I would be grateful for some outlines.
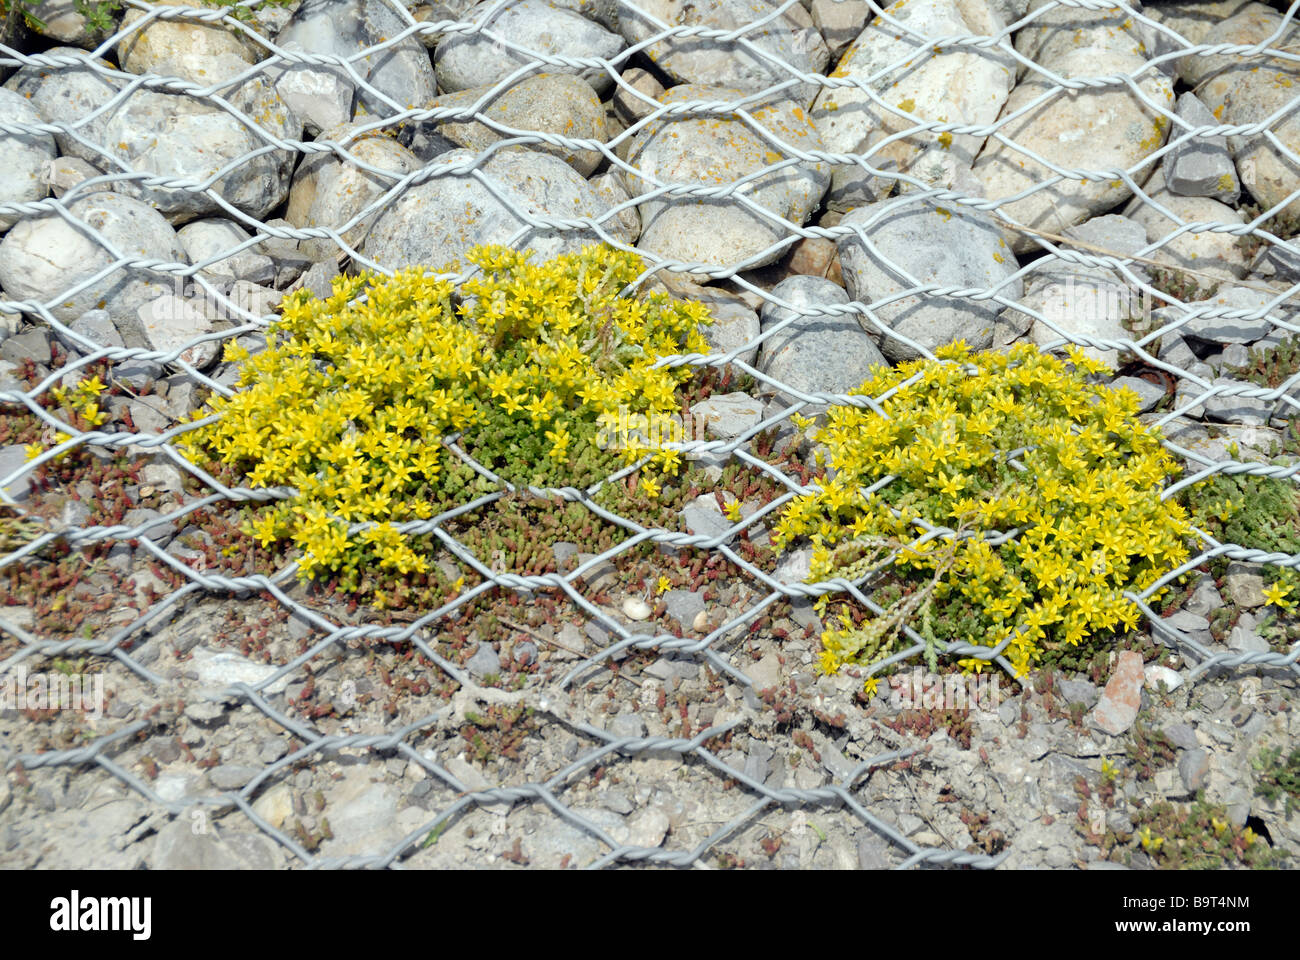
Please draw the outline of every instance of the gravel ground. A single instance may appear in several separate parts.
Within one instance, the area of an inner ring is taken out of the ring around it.
[[[383,201],[393,183],[417,170],[474,161],[507,134],[471,117],[413,120],[384,137],[366,126],[410,109],[468,108],[511,71],[545,15],[558,58],[608,58],[648,37],[646,22],[601,3],[519,1],[493,25],[502,42],[459,33],[410,36],[352,73],[304,64],[246,79],[230,100],[274,138],[273,148],[225,173],[214,194],[194,186],[263,143],[202,96],[142,86],[119,98],[132,75],[160,71],[204,85],[239,75],[266,52],[211,24],[181,44],[182,23],[152,22],[150,43],[115,45],[101,69],[7,65],[0,105],[11,162],[0,181],[0,480],[22,467],[28,443],[53,444],[54,391],[95,375],[107,386],[96,442],[8,484],[0,558],[47,533],[43,548],[0,568],[0,698],[74,676],[105,692],[101,711],[0,700],[0,866],[134,868],[400,867],[862,869],[900,866],[1106,869],[1295,867],[1300,819],[1277,762],[1300,743],[1294,652],[1300,621],[1266,606],[1261,565],[1238,560],[1188,583],[1159,614],[1201,650],[1142,632],[996,687],[977,705],[902,704],[885,683],[869,697],[858,674],[818,675],[821,623],[808,603],[772,593],[744,564],[789,585],[807,557],[774,555],[761,522],[729,536],[726,551],[668,544],[615,554],[619,530],[593,517],[593,541],[611,556],[557,587],[498,583],[437,620],[368,606],[284,576],[287,558],[238,534],[240,511],[153,442],[239,374],[218,352],[216,333],[255,351],[282,295],[301,286],[323,294],[341,268],[447,263],[475,244],[516,238],[519,212],[601,220],[607,236],[691,274],[653,281],[711,306],[713,347],[755,366],[760,378],[714,371],[691,388],[712,439],[730,440],[807,484],[821,474],[814,445],[785,421],[770,442],[749,433],[805,393],[837,394],[859,385],[872,363],[900,361],[959,337],[979,349],[1077,339],[1141,396],[1147,424],[1187,407],[1161,427],[1190,471],[1288,448],[1297,357],[1264,351],[1291,348],[1300,257],[1288,245],[1300,216],[1283,202],[1300,184],[1259,134],[1174,140],[1197,126],[1254,124],[1291,96],[1290,65],[1258,73],[1225,56],[1144,60],[1175,49],[1149,22],[1063,7],[1007,35],[1005,42],[1055,76],[1142,74],[1124,89],[1080,89],[1043,110],[1025,108],[1048,87],[1003,51],[927,50],[895,111],[848,87],[799,82],[769,103],[770,87],[788,78],[751,51],[655,42],[609,74],[559,61],[492,107],[498,125],[544,133],[533,149],[498,151],[471,176],[428,177]],[[902,49],[864,2],[813,0],[772,21],[752,42],[804,72],[866,81]],[[316,0],[258,9],[252,25],[263,35],[349,57],[403,29],[397,14],[370,0]],[[1003,133],[1070,170],[1139,170],[1146,200],[1122,180],[1071,179],[991,213],[944,199],[886,211],[899,172],[939,191],[1005,198],[1050,175],[997,140],[925,125],[979,126],[1023,110]],[[744,519],[777,496],[776,484],[706,454],[665,530],[722,536],[724,501],[739,499]],[[1261,3],[1179,1],[1141,8],[1192,42],[1254,44],[1295,26]],[[997,34],[1029,11],[1025,0],[906,0],[911,25],[924,35]],[[752,116],[810,151],[873,153],[885,176],[804,156],[787,166],[738,114],[642,120],[661,104],[746,98]],[[504,500],[452,528],[463,541],[488,528],[544,546],[528,576],[568,575],[594,556],[542,526],[522,534]],[[84,53],[98,42],[82,22],[60,16],[40,32],[8,26],[5,40],[30,53]],[[904,290],[890,263],[941,289],[997,290],[1005,301],[911,296],[866,313],[816,313],[886,299]],[[746,177],[750,198],[629,200],[648,187],[628,167],[707,192]],[[530,233],[527,244],[544,256],[592,239],[589,230]],[[479,17],[492,5],[410,5],[419,22]],[[706,28],[732,30],[747,5],[729,0],[699,12]],[[1157,289],[1144,316],[1110,308],[1138,280]],[[1092,266],[1038,255],[1035,237],[1094,254]],[[346,153],[283,148],[297,141],[348,141]],[[1282,380],[1261,391],[1244,370],[1266,364]],[[1258,218],[1266,238],[1184,225],[1241,226]],[[1139,358],[1117,347],[1164,325]],[[450,553],[437,559],[447,584],[467,573]],[[1110,306],[1064,311],[1062,291]],[[924,128],[880,147],[908,114]],[[118,261],[109,244],[144,262],[96,277]],[[62,132],[13,133],[9,127],[53,122]],[[94,237],[69,226],[61,212],[94,223]],[[1295,150],[1290,120],[1274,132]],[[319,229],[340,230],[348,256]]]

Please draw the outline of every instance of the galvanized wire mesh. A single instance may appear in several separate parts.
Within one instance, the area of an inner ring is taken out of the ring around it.
[[[607,849],[596,865],[622,861],[689,866],[769,808],[840,803],[904,852],[903,866],[924,863],[993,867],[1002,858],[921,847],[872,813],[856,793],[864,773],[912,753],[907,749],[873,757],[819,790],[773,789],[723,762],[706,744],[741,722],[736,719],[686,738],[619,738],[572,709],[567,691],[593,668],[632,648],[691,657],[743,685],[751,683],[726,646],[780,599],[846,594],[879,613],[859,582],[787,583],[750,564],[730,545],[738,533],[815,487],[803,485],[751,452],[755,437],[809,406],[836,403],[879,409],[880,398],[804,392],[772,378],[741,355],[806,316],[850,317],[926,357],[932,352],[882,321],[879,310],[910,297],[948,298],[1013,306],[1063,335],[1047,349],[1069,342],[1133,356],[1196,387],[1157,427],[1216,397],[1241,397],[1300,406],[1294,395],[1300,373],[1275,389],[1217,383],[1162,359],[1150,349],[1161,336],[1199,319],[1269,320],[1280,337],[1298,331],[1292,307],[1300,285],[1269,287],[1270,299],[1255,309],[1197,306],[1131,340],[1097,338],[1058,329],[1057,319],[1016,299],[1013,289],[1051,263],[1114,270],[1133,290],[1160,294],[1143,268],[1182,236],[1215,233],[1256,238],[1280,252],[1300,257],[1300,249],[1265,229],[1300,190],[1244,223],[1182,221],[1142,191],[1146,173],[1177,146],[1212,137],[1261,138],[1291,165],[1300,159],[1276,133],[1300,98],[1254,123],[1183,128],[1168,104],[1153,98],[1141,82],[1182,58],[1213,57],[1300,65],[1300,55],[1283,42],[1294,21],[1294,4],[1273,36],[1255,44],[1193,43],[1142,9],[1119,7],[1150,38],[1145,62],[1129,73],[1104,77],[1059,75],[1013,47],[1015,33],[1060,12],[1108,9],[1110,3],[1057,0],[1026,13],[993,35],[920,36],[896,62],[880,65],[873,79],[945,50],[996,51],[1048,85],[1040,102],[1066,91],[1125,89],[1173,127],[1165,144],[1128,169],[1074,169],[1017,142],[1006,132],[1033,104],[983,125],[917,118],[860,78],[798,69],[763,42],[763,29],[799,4],[788,0],[729,30],[665,21],[628,0],[599,6],[603,16],[640,14],[652,26],[645,38],[609,58],[547,54],[492,29],[503,0],[477,21],[433,12],[420,21],[401,3],[388,3],[400,30],[348,56],[277,45],[273,19],[236,18],[234,7],[159,6],[128,0],[128,9],[143,13],[85,52],[28,52],[0,45],[5,70],[78,65],[117,89],[109,100],[74,122],[0,123],[4,135],[57,134],[98,160],[96,174],[57,197],[0,205],[0,216],[16,219],[56,215],[107,253],[110,263],[71,286],[0,304],[6,313],[21,312],[76,346],[75,354],[32,389],[0,391],[0,403],[19,405],[68,438],[0,479],[2,502],[22,508],[4,489],[55,458],[82,446],[143,458],[164,457],[213,492],[146,524],[54,528],[0,559],[0,569],[29,562],[50,546],[136,541],[156,562],[182,575],[186,584],[130,623],[91,639],[46,640],[0,618],[0,629],[22,645],[0,668],[66,655],[108,657],[153,685],[164,681],[130,653],[130,644],[199,596],[239,597],[263,591],[317,631],[308,650],[256,684],[236,684],[227,691],[304,744],[272,764],[240,790],[201,799],[213,808],[234,805],[254,824],[308,866],[395,866],[425,837],[472,805],[521,800],[597,836]],[[791,312],[790,318],[729,352],[672,356],[664,364],[732,368],[794,400],[732,440],[688,440],[682,450],[736,461],[773,478],[787,493],[716,537],[649,529],[597,506],[591,489],[532,490],[574,501],[631,536],[565,575],[523,576],[497,572],[445,531],[448,521],[499,500],[510,487],[447,438],[446,447],[501,488],[445,515],[399,527],[403,533],[431,533],[484,582],[402,627],[335,623],[290,595],[296,564],[269,576],[218,576],[157,545],[144,534],[214,504],[291,497],[292,491],[226,486],[180,454],[173,441],[209,420],[159,432],[76,430],[36,402],[79,370],[107,360],[111,372],[133,362],[165,365],[220,395],[232,395],[230,383],[201,370],[192,348],[261,333],[271,321],[212,282],[207,267],[268,240],[325,241],[358,268],[392,272],[368,256],[355,234],[409,190],[434,179],[470,177],[514,215],[520,225],[507,244],[522,244],[535,235],[588,235],[645,257],[644,283],[671,273],[710,278]],[[807,239],[856,237],[878,255],[864,223],[822,226],[788,220],[749,196],[756,181],[800,163],[852,166],[899,189],[892,208],[926,202],[989,212],[1014,228],[1010,205],[1066,181],[1117,181],[1179,225],[1134,254],[1084,248],[1043,229],[1020,228],[1040,254],[992,288],[962,288],[919,282],[877,301],[801,306],[777,298],[750,272]],[[268,690],[317,657],[350,641],[411,644],[479,703],[523,704],[599,745],[539,780],[472,792],[443,765],[411,745],[412,736],[447,730],[445,711],[378,735],[327,736],[274,704]],[[322,859],[253,811],[252,801],[294,765],[346,749],[404,758],[461,796],[390,848],[348,858]],[[509,692],[481,686],[430,643],[440,621],[485,590],[555,591],[610,634],[610,642],[555,683]],[[750,806],[692,849],[640,848],[624,844],[565,804],[563,787],[578,771],[647,753],[696,760],[751,792]],[[357,155],[357,134],[338,140],[285,137],[233,101],[242,84],[296,64],[337,68],[369,105],[362,129],[427,129],[449,120],[478,121],[499,139],[467,160],[395,173]],[[583,574],[647,541],[723,555],[765,593],[761,602],[700,638],[632,633],[578,589]],[[130,166],[111,145],[95,142],[96,123],[141,91],[164,92],[211,104],[238,121],[257,145],[201,181]],[[92,342],[56,316],[58,305],[99,287],[120,269],[191,283],[240,322],[163,351]],[[221,179],[257,156],[331,153],[384,184],[382,192],[345,222],[333,226],[293,228],[251,214],[221,195]],[[141,257],[73,214],[73,202],[105,187],[203,198],[198,204],[246,226],[252,238],[194,263]],[[654,123],[681,116],[736,116],[772,149],[771,164],[729,183],[667,182],[630,163],[622,147]],[[590,72],[645,103],[648,113],[607,141],[510,127],[487,110],[495,98],[524,78],[552,70]],[[521,208],[482,167],[511,145],[597,152],[609,169],[623,173],[632,195],[597,216],[556,217]],[[619,215],[653,201],[726,201],[772,227],[778,239],[736,263],[688,262],[629,245],[617,229]],[[468,106],[403,106],[368,74],[373,58],[411,42],[456,37],[489,40],[496,54],[520,65]],[[939,187],[879,161],[888,144],[924,133],[1002,143],[1051,173],[1012,197],[984,197],[967,187]],[[160,20],[222,24],[256,46],[259,59],[231,77],[205,85],[178,77],[124,72],[98,60]],[[771,83],[726,99],[659,103],[630,87],[621,74],[657,43],[688,38],[742,52],[769,72]],[[861,153],[808,149],[782,138],[751,113],[767,97],[807,89],[856,88],[879,110],[905,124]],[[1159,588],[1215,557],[1295,568],[1300,557],[1219,542],[1202,532],[1200,553],[1140,594],[1128,594],[1157,636],[1197,661],[1193,674],[1245,665],[1283,667],[1300,674],[1299,653],[1216,653],[1166,624],[1146,602]],[[138,720],[75,749],[17,756],[23,768],[97,766],[174,815],[196,801],[166,801],[150,784],[112,760],[113,749],[149,725]],[[1300,468],[1216,457],[1168,441],[1168,449],[1200,469],[1164,494],[1215,474],[1249,473],[1289,484]],[[991,659],[1012,673],[999,648],[951,642],[942,657]],[[876,667],[915,659],[927,649],[924,639],[908,627],[910,646]],[[908,21],[872,3],[872,12],[908,35]],[[950,529],[919,523],[919,541],[955,535]],[[241,3],[236,6],[263,16],[270,8]]]

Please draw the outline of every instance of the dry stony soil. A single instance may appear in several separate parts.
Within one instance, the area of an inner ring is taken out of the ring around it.
[[[1108,869],[1290,867],[1300,849],[1295,770],[1283,761],[1300,733],[1294,671],[1239,665],[1186,679],[1195,660],[1140,633],[1073,653],[1017,682],[1002,674],[988,704],[903,707],[885,684],[870,698],[855,671],[820,677],[814,664],[822,625],[808,602],[776,595],[721,553],[647,543],[621,551],[558,588],[523,590],[483,583],[449,553],[395,608],[380,610],[333,589],[274,576],[285,563],[236,531],[243,507],[221,502],[177,520],[164,533],[71,549],[63,542],[6,569],[4,619],[32,636],[69,644],[17,662],[30,673],[102,674],[107,700],[102,713],[32,709],[0,711],[0,864],[15,867],[258,867],[353,866],[555,868],[595,865],[775,868],[879,868],[907,864]],[[447,526],[448,532],[506,574],[564,573],[625,539],[626,531],[576,507],[505,498]],[[83,451],[39,473],[27,503],[28,533],[59,529],[70,503],[83,505],[82,528],[121,521],[132,510],[172,511],[206,492],[173,468]],[[1201,616],[1207,648],[1226,654],[1259,603],[1257,573],[1204,574],[1168,599],[1160,613]],[[621,509],[673,532],[687,529],[676,507],[709,490],[751,515],[778,492],[752,470],[692,467],[658,513],[629,494]],[[793,477],[816,478],[808,438],[789,430],[754,448]],[[760,522],[733,538],[734,556],[775,575],[777,559]],[[1097,729],[1097,703],[1112,692],[1141,710],[1116,736]],[[1286,621],[1253,634],[1283,653],[1298,629]],[[185,577],[159,560],[164,547],[196,571]],[[471,596],[435,620],[423,615],[461,594]],[[0,657],[11,659],[24,643],[6,634]],[[272,575],[253,590],[232,577]],[[6,409],[9,430],[28,413]]]

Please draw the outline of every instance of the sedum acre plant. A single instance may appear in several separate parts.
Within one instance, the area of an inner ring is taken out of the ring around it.
[[[662,355],[708,350],[698,327],[710,319],[703,305],[673,301],[665,293],[626,298],[619,293],[642,272],[637,257],[602,246],[591,246],[540,265],[529,262],[529,255],[500,247],[477,248],[466,258],[480,270],[459,288],[413,269],[388,278],[366,274],[334,279],[332,296],[322,301],[301,289],[285,299],[281,318],[268,333],[268,349],[255,355],[232,343],[225,358],[243,363],[236,395],[217,399],[194,419],[217,413],[221,419],[187,435],[189,456],[209,455],[244,472],[250,486],[293,486],[298,495],[267,510],[247,529],[265,545],[288,538],[301,551],[300,578],[336,570],[345,589],[353,589],[367,564],[398,573],[427,570],[427,558],[415,552],[393,524],[431,518],[446,502],[497,488],[444,448],[442,437],[459,433],[462,448],[496,475],[516,485],[586,486],[654,451],[654,468],[641,471],[645,489],[656,491],[654,476],[677,473],[680,454],[628,442],[621,450],[603,449],[602,427],[620,412],[667,418],[681,408],[676,388],[691,372],[689,367],[653,368]],[[348,524],[371,524],[349,537]]]
[[[822,636],[821,668],[831,674],[847,663],[869,666],[902,648],[901,627],[917,620],[934,670],[938,643],[956,641],[995,646],[1012,636],[1005,654],[1020,675],[1054,645],[1075,645],[1095,633],[1136,626],[1139,611],[1121,592],[1145,589],[1188,556],[1189,523],[1181,505],[1160,499],[1162,485],[1177,465],[1135,418],[1138,399],[1132,392],[1087,383],[1086,375],[1105,368],[1080,352],[1071,350],[1073,367],[1028,345],[976,355],[961,341],[936,351],[940,359],[880,369],[855,394],[882,396],[883,416],[869,409],[833,406],[818,439],[829,447],[834,475],[819,492],[794,499],[777,526],[774,542],[783,546],[806,534],[813,549],[810,581],[873,579],[869,586],[892,603],[876,618],[843,602],[840,623]],[[953,535],[926,538],[919,520],[950,530]],[[961,665],[979,670],[986,662],[972,657]],[[825,595],[818,602],[823,612],[833,602]],[[870,495],[863,490],[892,476]]]

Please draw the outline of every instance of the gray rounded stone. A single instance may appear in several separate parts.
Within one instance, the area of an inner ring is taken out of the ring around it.
[[[622,171],[613,170],[592,178],[588,182],[592,190],[608,209],[618,207],[632,199],[631,195],[626,186]],[[605,229],[614,239],[630,245],[636,242],[641,232],[640,216],[636,206],[631,206],[623,209],[617,214],[604,221],[603,225]]]
[[[37,33],[61,43],[92,49],[118,29],[119,10],[104,10],[111,25],[108,32],[89,28],[86,16],[78,8],[84,6],[74,0],[36,0],[26,6],[33,18],[40,23],[31,25]]]
[[[44,301],[96,274],[116,260],[98,241],[54,214],[20,220],[0,243],[0,285],[12,298]],[[123,255],[183,263],[187,258],[174,230],[158,212],[137,200],[115,193],[101,191],[71,202],[69,212],[96,230]],[[133,323],[139,307],[172,289],[169,277],[138,268],[120,268],[85,290],[50,307],[52,315],[66,323],[101,305],[119,327]]]
[[[571,167],[555,157],[522,149],[498,152],[477,168],[491,183],[504,202],[473,176],[459,173],[437,176],[402,193],[375,221],[362,247],[365,256],[392,270],[419,264],[437,268],[457,262],[476,245],[508,242],[528,224],[517,211],[550,218],[595,218],[607,209],[585,181]],[[532,227],[515,245],[536,251],[538,261],[577,249],[597,239],[592,231]],[[465,149],[445,153],[427,166],[434,171],[474,161],[475,155]]]
[[[176,232],[191,263],[199,264],[213,257],[221,257],[199,271],[213,279],[233,281],[243,279],[258,283],[274,283],[276,268],[270,258],[256,252],[251,245],[235,253],[229,253],[252,237],[243,227],[231,220],[220,218],[205,218],[188,224]]]
[[[296,154],[293,150],[274,150],[249,157],[267,144],[265,140],[233,115],[211,101],[180,94],[162,94],[140,88],[114,109],[104,125],[104,140],[113,157],[132,170],[202,182],[237,159],[244,161],[216,182],[211,188],[231,205],[254,217],[263,218],[286,198]],[[279,98],[271,84],[259,76],[242,83],[238,91],[228,97],[230,104],[275,138],[294,140],[301,138],[302,124]],[[117,192],[136,197],[157,208],[175,224],[222,210],[220,204],[203,192],[180,188],[150,187],[131,182],[118,185]],[[104,171],[117,171],[119,165],[101,157],[92,159]]]
[[[643,228],[638,247],[669,259],[690,263],[740,265],[750,268],[774,262],[786,253],[786,247],[769,248],[788,235],[788,228],[778,217],[801,225],[817,206],[830,181],[828,165],[817,162],[803,162],[764,174],[748,184],[743,196],[776,216],[760,214],[736,197],[716,198],[681,196],[650,200],[639,206]],[[727,114],[652,122],[632,143],[628,161],[647,177],[632,185],[637,192],[654,189],[651,181],[720,187],[785,159],[766,139],[752,130],[737,115]],[[804,150],[820,150],[823,145],[815,127],[802,110],[788,100],[776,99],[746,107],[752,118],[782,141]],[[733,101],[744,96],[742,90],[681,84],[660,98],[665,105],[694,101]]]
[[[954,205],[951,209],[920,199],[906,202],[886,201],[859,208],[844,217],[839,226],[859,227],[876,249],[873,254],[855,233],[839,239],[838,246],[845,286],[852,299],[870,304],[922,284],[984,289],[996,287],[1018,270],[1017,262],[993,221],[982,214]],[[975,300],[922,294],[896,300],[875,310],[876,316],[894,332],[929,350],[960,339],[977,351],[990,347],[996,317],[1003,307],[992,300]],[[897,362],[921,357],[919,350],[892,336],[885,335],[880,343],[884,355]],[[1000,286],[1000,295],[1010,300],[1019,300],[1023,292],[1020,280]]]
[[[395,140],[378,132],[360,134],[358,139],[348,139],[357,129],[352,125],[344,125],[323,133],[316,143],[332,141],[344,148],[357,162],[348,161],[333,152],[312,154],[303,161],[294,175],[285,218],[296,227],[342,228],[391,189],[397,180],[420,167],[418,158]],[[354,246],[360,243],[377,215],[376,210],[342,233],[344,239]],[[316,245],[322,251],[335,249],[332,240],[303,242]],[[365,169],[357,163],[392,173],[388,177]]]
[[[0,149],[6,161],[0,166],[0,204],[31,202],[43,199],[48,191],[47,169],[57,154],[53,136],[38,133],[16,134],[0,134]],[[44,122],[35,108],[22,96],[10,90],[0,89],[0,123],[40,124]],[[0,230],[8,229],[18,220],[17,214],[2,214],[0,218]]]
[[[885,365],[885,360],[872,338],[862,329],[853,315],[831,316],[799,315],[769,302],[764,304],[760,312],[763,333],[767,333],[794,315],[792,322],[767,338],[760,346],[757,366],[761,372],[787,386],[806,393],[845,393],[860,386],[872,376],[872,366]],[[844,290],[831,281],[817,277],[800,275],[787,278],[772,288],[771,296],[799,308],[844,304],[850,301]],[[776,392],[784,402],[797,402],[793,396],[764,383],[762,390],[767,393]],[[806,416],[825,411],[826,405],[812,405],[802,411]]]
[[[116,45],[116,55],[122,69],[135,74],[153,73],[188,80],[205,86],[227,80],[243,72],[258,59],[258,51],[264,48],[254,46],[237,33],[223,25],[196,21],[157,19],[125,35]],[[146,13],[137,9],[129,9],[122,18],[122,27],[127,28],[143,19]],[[165,5],[186,5],[183,0],[154,0]]]
[[[928,184],[951,187],[959,171],[968,170],[985,143],[985,137],[927,131],[905,135],[917,125],[917,119],[981,125],[995,122],[1015,80],[1015,63],[1006,51],[982,50],[955,45],[929,57],[933,39],[961,34],[994,35],[1005,26],[987,5],[946,0],[913,0],[897,6],[892,15],[902,26],[874,19],[845,52],[831,76],[858,81],[862,86],[827,87],[818,94],[811,113],[828,151],[842,153],[871,153],[870,164],[880,169],[886,162]],[[836,199],[870,189],[859,166],[851,164],[837,167],[833,189]]]
[[[1300,117],[1292,108],[1300,82],[1300,70],[1295,63],[1275,63],[1251,70],[1224,71],[1225,89],[1218,94],[1206,93],[1200,97],[1222,124],[1249,125],[1260,123],[1282,110],[1283,116],[1270,124],[1266,134],[1228,137],[1228,147],[1232,152],[1241,184],[1261,208],[1272,208],[1285,202],[1281,215],[1293,218],[1300,216],[1300,200],[1289,199],[1300,186],[1300,171],[1288,156],[1300,147]],[[1274,146],[1274,138],[1282,148]]]
[[[661,70],[682,83],[735,87],[750,93],[768,88],[792,78],[784,63],[806,73],[822,73],[831,57],[827,45],[804,7],[797,4],[762,25],[744,33],[748,45],[687,37],[672,37],[652,43],[644,51]],[[707,4],[687,0],[639,0],[635,7],[620,8],[620,30],[630,44],[640,44],[663,31],[655,22],[730,31],[769,17],[779,5],[771,0],[713,0]],[[810,83],[800,85],[791,93],[806,107],[819,87]],[[754,47],[771,56],[771,60],[749,48]]]
[[[991,138],[972,168],[986,198],[998,201],[1031,190],[1025,197],[1003,204],[1000,213],[1007,221],[1054,233],[1108,211],[1133,195],[1123,179],[1069,178],[1053,182],[1057,174],[1031,157],[1031,152],[1059,166],[1075,170],[1131,170],[1140,186],[1152,167],[1139,164],[1165,145],[1171,122],[1160,110],[1170,110],[1174,104],[1173,83],[1161,73],[1147,70],[1144,57],[1114,49],[1077,48],[1062,53],[1050,66],[1055,73],[1068,78],[1127,75],[1139,76],[1134,90],[1125,85],[1083,89],[1063,94],[1054,82],[1037,73],[1024,77],[1010,92],[1001,115],[1006,120],[1000,131],[1013,146]],[[1007,227],[1008,238],[1018,253],[1040,248],[1032,233]]]
[[[560,135],[571,139],[605,141],[605,110],[590,85],[574,75],[551,73],[525,78],[491,99],[480,112],[490,121],[513,129]],[[500,132],[483,123],[471,120],[464,122],[444,122],[436,130],[455,144],[480,153],[499,140],[517,135]],[[602,152],[541,143],[529,148],[559,157],[584,176],[590,176],[604,159]],[[493,90],[488,86],[446,94],[436,100],[433,106],[462,108],[468,111]]]
[[[76,59],[76,64],[64,66],[24,66],[6,81],[4,87],[24,97],[46,121],[55,124],[67,124],[69,132],[55,135],[60,153],[86,160],[97,166],[103,159],[100,151],[79,142],[84,140],[95,146],[106,144],[107,114],[92,115],[118,92],[120,85],[118,81],[95,72],[86,62],[96,63],[108,70],[114,69],[107,61],[90,58],[86,51],[72,47],[55,47],[43,52],[47,56],[67,56]]]
[[[621,52],[625,45],[622,38],[574,12],[541,0],[516,0],[503,6],[498,0],[483,0],[460,19],[475,24],[484,24],[495,34],[509,43],[544,54],[568,57],[609,59]],[[494,84],[525,65],[537,63],[535,59],[481,34],[455,34],[439,44],[436,53],[438,87],[446,93]],[[567,67],[549,64],[542,68],[551,72],[577,73],[603,96],[614,82],[604,68]]]
[[[1233,207],[1206,196],[1180,196],[1168,190],[1163,170],[1156,170],[1143,188],[1148,197],[1179,219],[1171,219],[1145,200],[1135,197],[1125,210],[1125,215],[1144,228],[1148,243],[1161,243],[1160,248],[1147,255],[1154,260],[1223,279],[1241,279],[1247,272],[1247,257],[1236,237],[1228,233],[1212,231],[1188,232],[1182,230],[1184,224],[1200,222],[1245,223],[1247,219]],[[1203,287],[1213,286],[1214,280],[1203,276],[1194,276],[1195,283]]]
[[[712,287],[699,287],[700,294],[691,298],[705,302],[714,321],[703,327],[701,331],[714,353],[728,353],[737,348],[742,348],[735,358],[744,363],[753,364],[756,360],[759,347],[754,344],[762,330],[758,314],[741,298],[724,290]]]
[[[278,36],[277,43],[287,49],[350,58],[366,48],[378,45],[406,29],[407,23],[383,0],[305,0]],[[426,108],[436,95],[437,89],[429,52],[416,37],[407,37],[399,43],[356,61],[353,66],[373,90],[358,89],[357,112],[390,117],[403,109]]]

